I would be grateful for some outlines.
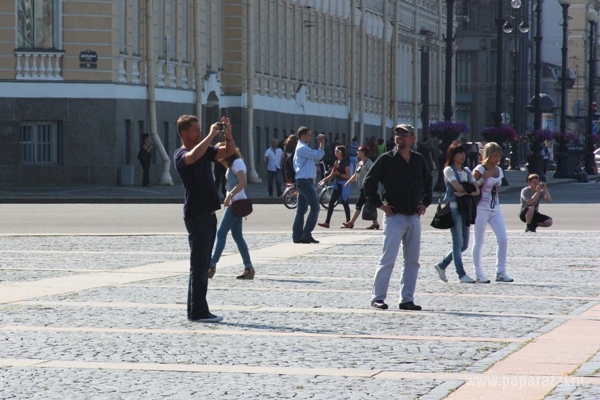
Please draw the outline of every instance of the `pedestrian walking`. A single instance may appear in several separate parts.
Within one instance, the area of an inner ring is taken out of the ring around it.
[[[421,234],[420,216],[424,214],[432,199],[432,175],[425,159],[411,148],[415,141],[415,128],[406,124],[400,124],[394,129],[396,148],[379,156],[365,178],[364,187],[367,200],[384,212],[383,249],[376,269],[371,298],[371,307],[383,310],[389,308],[385,301],[391,277],[401,243],[403,262],[400,285],[400,296],[399,309],[404,310],[421,310],[421,306],[414,304],[414,294],[418,277]],[[381,199],[377,191],[379,182],[383,187],[385,203]]]
[[[358,143],[356,135],[352,140],[348,146],[347,150],[348,152],[348,157],[350,165],[350,170],[353,174],[356,169],[356,167],[359,161],[359,158],[357,153],[359,148],[359,144]]]
[[[142,186],[147,187],[149,186],[149,174],[151,159],[151,152],[153,148],[153,143],[151,142],[149,134],[145,133],[141,137],[142,142],[137,157],[141,164],[143,172]]]
[[[195,322],[220,322],[223,318],[210,313],[206,298],[208,282],[208,271],[217,228],[216,210],[220,209],[220,203],[210,165],[214,160],[227,157],[234,153],[236,149],[232,135],[230,122],[228,118],[222,117],[220,121],[211,125],[209,134],[203,139],[198,117],[190,115],[182,115],[177,122],[177,130],[183,145],[174,151],[174,164],[184,187],[184,218],[191,253],[190,258],[190,272],[188,286],[187,313],[188,320]],[[225,147],[220,147],[209,145],[221,129],[224,133]]]
[[[463,267],[462,254],[469,246],[470,225],[473,221],[476,208],[473,196],[477,196],[481,193],[469,168],[462,167],[467,157],[465,147],[455,140],[448,148],[445,166],[443,172],[446,192],[442,202],[450,204],[450,212],[455,225],[451,228],[452,248],[435,267],[442,281],[447,282],[446,269],[453,260],[460,283],[475,283],[476,281],[467,275]]]
[[[474,245],[472,251],[473,264],[477,282],[488,283],[489,279],[485,275],[482,264],[482,252],[486,228],[489,223],[495,235],[497,243],[496,256],[496,282],[514,282],[512,278],[507,275],[506,270],[507,248],[507,236],[503,217],[500,209],[499,190],[504,174],[502,169],[498,165],[502,157],[502,149],[496,142],[488,142],[483,149],[482,163],[476,167],[473,173],[481,192],[481,198],[477,205],[477,216],[474,231]]]
[[[547,142],[544,142],[543,145],[541,152],[543,164],[543,174],[546,175],[547,171],[547,167],[550,160],[550,150],[549,150]]]
[[[520,198],[521,202],[521,207],[519,215],[520,220],[527,224],[526,231],[524,232],[536,232],[536,227],[551,227],[554,221],[548,216],[538,212],[541,199],[544,199],[547,203],[551,203],[552,199],[547,186],[544,182],[541,182],[539,176],[536,174],[530,174],[527,178],[528,186],[522,189]]]
[[[271,147],[267,149],[264,155],[264,163],[267,164],[268,176],[268,189],[269,197],[273,197],[273,181],[275,181],[276,192],[278,197],[282,195],[281,184],[282,176],[281,171],[283,156],[283,150],[278,147],[278,142],[275,138],[271,140]]]
[[[223,204],[225,208],[216,236],[217,236],[216,243],[211,260],[208,277],[212,278],[216,272],[216,268],[225,246],[228,232],[230,231],[243,261],[244,267],[243,273],[235,278],[250,280],[254,278],[255,272],[251,260],[247,244],[243,236],[242,228],[243,224],[243,217],[236,216],[233,212],[232,202],[239,200],[247,199],[245,191],[247,184],[246,166],[242,159],[239,148],[237,148],[233,154],[223,159],[219,160],[227,169],[227,193]]]
[[[324,157],[325,137],[323,134],[319,134],[317,138],[319,145],[318,149],[311,149],[310,144],[312,137],[312,132],[307,126],[300,126],[297,131],[298,141],[293,160],[296,183],[296,187],[298,191],[298,204],[293,225],[292,238],[294,243],[303,243],[307,244],[319,242],[313,238],[312,232],[317,224],[320,207],[316,190],[313,183],[316,176],[316,169],[315,162],[320,160]],[[305,224],[304,216],[309,208],[310,206],[310,211]]]
[[[353,175],[344,185],[349,187],[354,182],[356,182],[360,193],[352,217],[350,221],[342,224],[342,228],[346,228],[353,229],[355,223],[361,213],[363,206],[367,203],[364,188],[364,179],[374,163],[368,157],[368,148],[365,146],[360,146],[357,153],[360,160]],[[372,224],[365,229],[379,229],[380,226],[376,218],[372,220]]]
[[[329,228],[332,215],[336,204],[340,198],[343,206],[346,217],[346,222],[349,222],[350,218],[349,197],[350,187],[345,185],[345,184],[350,177],[350,171],[349,162],[346,157],[346,147],[340,145],[335,148],[334,152],[337,158],[329,175],[319,182],[319,186],[333,179],[334,180],[333,189],[329,202],[326,219],[324,223],[319,223],[318,225],[325,228]]]

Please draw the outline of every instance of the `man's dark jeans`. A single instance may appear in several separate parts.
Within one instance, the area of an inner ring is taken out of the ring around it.
[[[273,196],[273,180],[275,180],[277,195],[277,196],[281,196],[282,193],[281,188],[281,169],[277,169],[276,171],[268,171],[268,190],[269,196]]]
[[[215,213],[209,213],[205,214],[201,214],[195,217],[184,219],[188,235],[189,244],[191,252],[187,307],[187,316],[189,320],[195,320],[209,316],[210,313],[206,298],[208,282],[208,269],[210,265],[211,255],[216,236],[217,226],[217,219]]]

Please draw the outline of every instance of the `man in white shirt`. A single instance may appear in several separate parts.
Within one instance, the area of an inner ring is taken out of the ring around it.
[[[281,175],[282,157],[283,151],[278,147],[278,143],[277,139],[271,139],[271,147],[267,149],[264,155],[264,163],[267,164],[268,174],[268,192],[270,197],[273,197],[273,179],[276,183],[276,189],[278,198],[282,194],[281,187]]]

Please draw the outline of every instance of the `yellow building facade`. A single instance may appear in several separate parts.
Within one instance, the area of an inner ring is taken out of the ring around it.
[[[171,156],[180,143],[174,123],[182,113],[201,115],[204,130],[222,114],[232,119],[235,138],[249,165],[251,181],[266,175],[261,159],[272,138],[282,139],[304,124],[332,139],[337,135],[346,145],[354,135],[364,142],[371,136],[388,138],[392,127],[401,122],[420,126],[422,90],[429,92],[431,120],[442,119],[445,3],[440,0],[394,1],[368,0],[220,0],[6,0],[0,4],[0,184],[31,185],[138,185],[142,172],[136,159],[142,133],[149,132],[159,148],[153,156],[152,181],[170,185],[174,178]],[[425,89],[420,81],[423,46],[427,45],[430,83]]]

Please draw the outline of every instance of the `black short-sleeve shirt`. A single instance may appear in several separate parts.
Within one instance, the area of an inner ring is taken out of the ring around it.
[[[345,168],[350,165],[349,164],[348,160],[344,158],[340,161],[341,160],[337,160],[334,164],[334,168],[335,166],[340,174],[345,174]],[[335,181],[338,182],[344,182],[348,179],[341,178],[340,176],[336,176]],[[353,172],[351,170],[350,172],[350,176],[352,176]]]
[[[220,209],[220,202],[211,169],[211,163],[215,158],[219,147],[209,146],[204,155],[193,164],[186,165],[184,157],[190,151],[182,147],[175,150],[174,155],[174,161],[175,167],[181,179],[185,189],[184,208],[184,218],[190,218],[202,214],[210,213]]]

